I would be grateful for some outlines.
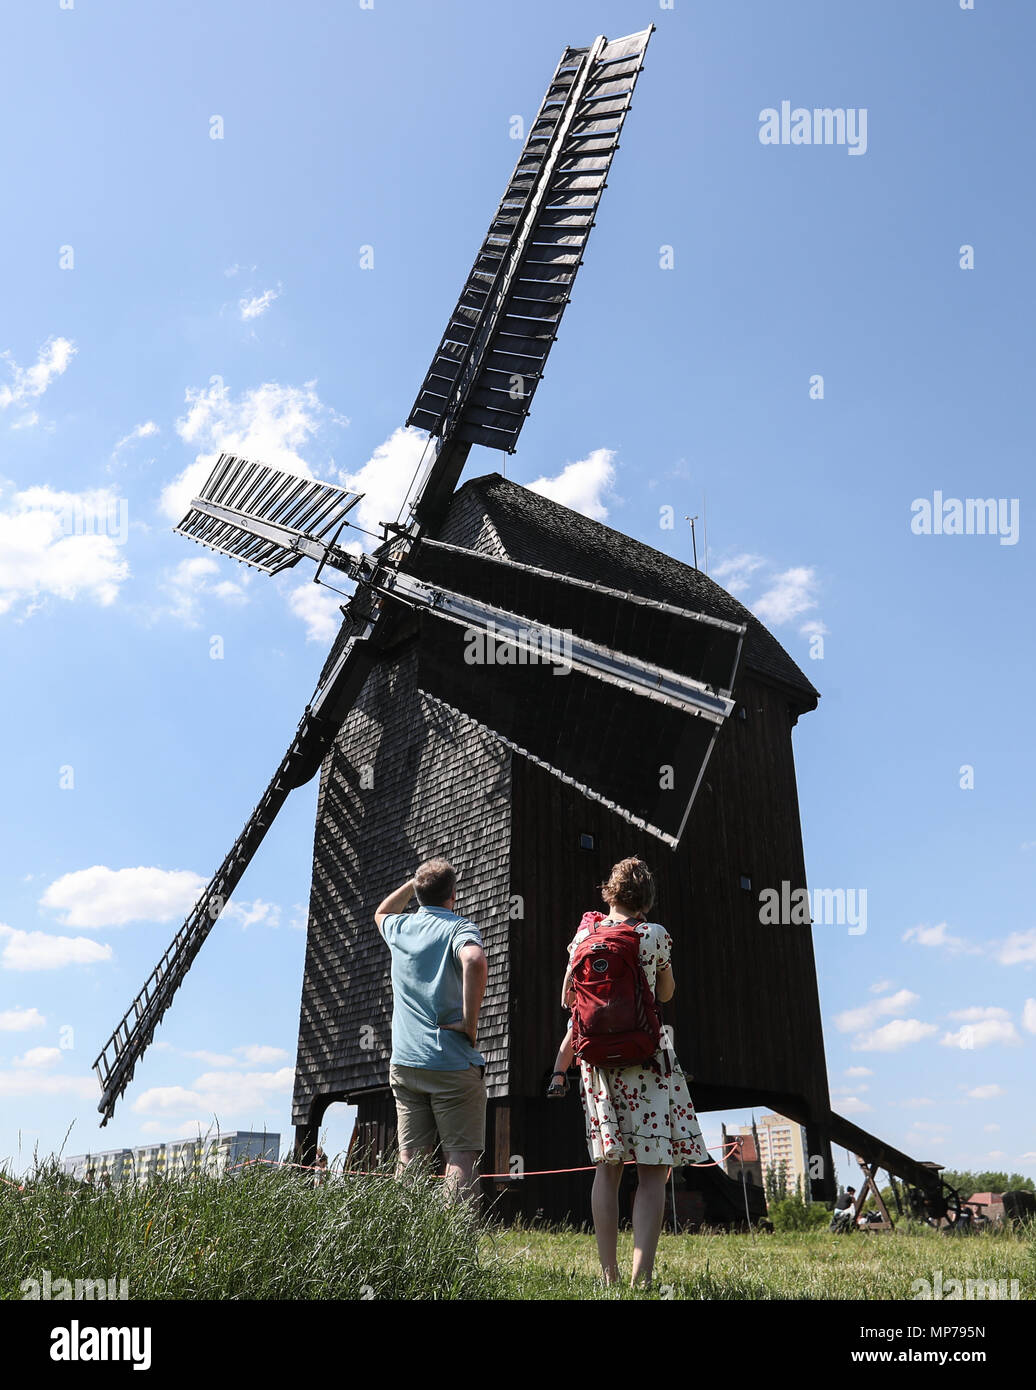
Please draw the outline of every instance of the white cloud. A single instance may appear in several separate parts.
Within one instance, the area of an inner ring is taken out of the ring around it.
[[[253,900],[237,902],[231,900],[224,909],[223,918],[239,922],[243,931],[253,925],[259,924],[274,927],[278,926],[280,921],[280,906],[257,898]]]
[[[1022,1017],[1022,1025],[1029,1033],[1036,1033],[1036,998],[1027,998],[1024,1003]]]
[[[159,507],[172,521],[180,520],[208,477],[221,452],[229,452],[306,479],[315,476],[297,451],[307,445],[327,424],[344,425],[349,422],[320,401],[312,381],[299,388],[266,382],[235,399],[217,377],[208,389],[186,390],[187,413],[175,423],[182,441],[201,450],[190,465],[162,490]]]
[[[333,640],[342,622],[340,607],[343,601],[342,596],[318,584],[307,582],[299,585],[290,591],[288,598],[289,606],[293,614],[305,623],[307,640],[326,644]]]
[[[893,988],[893,982],[888,980],[882,980],[873,984],[869,987],[871,993],[878,994],[882,994]]]
[[[0,409],[6,409],[13,405],[20,406],[29,400],[43,395],[54,378],[64,373],[77,350],[69,339],[60,337],[49,339],[38,352],[37,362],[30,368],[21,368],[8,351],[0,353],[0,359],[7,363],[13,375],[13,381],[0,385]]]
[[[35,1007],[0,1012],[0,1031],[25,1031],[45,1025],[46,1020]]]
[[[22,931],[0,924],[0,943],[4,943],[0,956],[0,963],[5,969],[28,971],[60,968],[72,964],[91,964],[112,958],[112,948],[85,937],[54,936],[38,931]]]
[[[763,557],[748,553],[744,553],[718,563],[712,568],[711,577],[732,594],[742,594],[750,585],[753,574],[767,563]]]
[[[851,1043],[853,1050],[868,1051],[897,1051],[904,1047],[924,1039],[937,1031],[936,1026],[916,1019],[905,1019],[893,1021],[869,1033],[863,1034]]]
[[[869,1027],[881,1017],[902,1013],[919,999],[918,995],[903,988],[895,994],[887,996],[856,1008],[844,1011],[836,1015],[834,1021],[837,1028],[843,1032],[857,1031]]]
[[[844,1074],[849,1077],[858,1077],[871,1076],[874,1074],[872,1069],[862,1066],[854,1066],[846,1069]]]
[[[913,1097],[901,1102],[902,1108],[914,1108],[931,1106],[936,1103],[933,1099],[926,1097]],[[891,1103],[896,1104],[896,1102]]]
[[[72,493],[39,486],[16,492],[0,512],[0,614],[10,609],[17,603],[25,600],[31,613],[48,595],[70,601],[82,594],[105,606],[114,602],[130,571],[121,549],[126,521],[125,501],[105,488]]]
[[[914,941],[919,945],[926,947],[944,947],[949,954],[981,954],[981,948],[971,945],[963,938],[953,936],[948,933],[948,924],[943,922],[932,926],[923,924],[907,929],[901,939],[905,941]]]
[[[106,928],[146,921],[161,923],[184,919],[198,900],[208,880],[190,870],[166,870],[144,866],[116,870],[98,864],[87,869],[71,872],[54,881],[45,891],[40,900],[41,906],[58,913],[62,925],[87,929]],[[242,930],[254,924],[279,925],[280,907],[257,898],[252,900],[230,901],[223,907],[222,918],[240,923]]]
[[[79,1077],[41,1074],[38,1070],[25,1068],[12,1071],[0,1072],[0,1095],[36,1099],[42,1096],[69,1096],[83,1100],[96,1100],[99,1094],[98,1081],[91,1075]]]
[[[54,1047],[41,1046],[27,1050],[22,1056],[14,1059],[15,1067],[38,1068],[51,1066],[60,1061],[62,1056],[61,1049]]]
[[[241,604],[248,601],[246,587],[251,581],[252,573],[241,565],[233,568],[235,579],[217,578],[232,563],[226,560],[219,562],[209,554],[199,554],[183,560],[167,576],[161,588],[170,596],[170,612],[189,627],[199,625],[202,601],[206,596],[233,604]]]
[[[279,296],[281,286],[276,289],[267,289],[262,295],[252,298],[242,297],[239,301],[240,316],[243,322],[262,316]]]
[[[964,1009],[949,1012],[949,1017],[967,1022],[991,1019],[1007,1020],[1011,1017],[1007,1010],[1000,1007],[990,1006],[970,1006]]]
[[[140,1114],[169,1114],[187,1110],[218,1115],[222,1125],[228,1116],[251,1114],[265,1109],[274,1099],[291,1094],[294,1077],[294,1067],[286,1066],[274,1071],[216,1071],[204,1073],[195,1079],[191,1087],[173,1086],[151,1088],[143,1092],[134,1102],[133,1109]]]
[[[997,1043],[1008,1045],[1017,1045],[1021,1041],[1013,1023],[999,1018],[988,1018],[984,1020],[966,1024],[964,1028],[956,1032],[946,1033],[941,1040],[942,1045],[950,1047],[960,1047],[966,1050],[982,1048]]]
[[[149,420],[138,425],[126,435],[117,441],[112,452],[113,461],[123,448],[137,441],[153,437],[159,433],[159,426],[153,421]]]
[[[178,1110],[193,1109],[199,1100],[196,1093],[182,1086],[151,1087],[140,1094],[133,1103],[133,1109],[139,1113],[164,1113]]]
[[[565,465],[561,472],[554,477],[541,477],[527,485],[530,490],[597,521],[604,521],[608,515],[607,499],[611,496],[616,475],[614,466],[615,450],[599,448],[590,452],[586,458]]]
[[[981,1100],[990,1099],[1006,1094],[1005,1089],[998,1084],[994,1083],[988,1083],[970,1089],[967,1093],[970,1098]]]
[[[1001,1127],[999,1124],[991,1123],[983,1126],[984,1132],[990,1133],[999,1131]]]
[[[1000,964],[1009,965],[1036,962],[1036,927],[1026,931],[1011,933],[997,950],[997,958]]]
[[[250,1044],[236,1047],[234,1051],[240,1055],[246,1064],[258,1066],[288,1059],[290,1055],[284,1049],[269,1045]]]
[[[237,1065],[237,1061],[232,1055],[215,1053],[203,1050],[184,1051],[186,1057],[203,1062],[207,1066],[214,1068],[231,1068]]]
[[[833,1103],[839,1113],[846,1115],[858,1114],[870,1111],[872,1107],[854,1095],[840,1096],[836,1095],[833,1099]]]
[[[153,1120],[145,1121],[140,1124],[140,1131],[146,1134],[161,1135],[166,1138],[171,1139],[206,1137],[215,1137],[217,1130],[213,1120],[210,1116],[207,1120],[195,1119],[183,1122],[170,1122],[166,1120]]]
[[[816,577],[813,567],[798,566],[789,569],[775,576],[768,589],[752,605],[754,613],[763,623],[777,625],[788,622],[816,606]]]
[[[189,869],[172,871],[143,866],[116,870],[96,864],[90,868],[68,873],[53,882],[45,891],[40,900],[42,906],[59,913],[62,926],[89,928],[118,926],[134,921],[166,922],[185,917],[199,897],[207,881]]]
[[[366,536],[356,537],[364,550],[380,542],[380,522],[395,520],[418,470],[427,442],[426,436],[414,429],[400,426],[379,446],[358,471],[341,473],[341,484],[353,491],[364,494],[361,500],[349,515],[349,519],[379,538],[377,542]],[[343,540],[349,540],[350,533],[347,529],[343,534]]]
[[[233,1050],[234,1055],[216,1053],[202,1050],[185,1051],[183,1055],[203,1062],[212,1069],[228,1069],[239,1068],[243,1064],[259,1066],[289,1059],[289,1053],[283,1049],[272,1045],[248,1044],[236,1046]]]

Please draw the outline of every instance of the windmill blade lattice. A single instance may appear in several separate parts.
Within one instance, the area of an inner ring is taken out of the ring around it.
[[[199,496],[174,530],[220,553],[271,575],[296,565],[302,556],[313,551],[301,543],[305,540],[322,541],[335,538],[361,495],[339,486],[286,474],[257,462],[222,453]],[[244,518],[262,527],[240,525]]]
[[[460,474],[467,448],[474,443],[513,453],[569,299],[654,26],[612,42],[601,36],[588,48],[566,48],[406,422],[449,443],[426,476],[413,513],[426,519],[439,515]]]

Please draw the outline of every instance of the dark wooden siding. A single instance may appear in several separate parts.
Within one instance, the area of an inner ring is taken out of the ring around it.
[[[458,910],[480,925],[490,963],[490,976],[480,1024],[480,1045],[487,1059],[487,1082],[493,1095],[507,1089],[507,905],[510,815],[510,753],[480,727],[426,697],[415,687],[413,652],[377,666],[345,722],[321,772],[293,1115],[295,1125],[308,1123],[315,1103],[331,1095],[341,1098],[387,1083],[392,1008],[388,951],[374,927],[373,913],[380,900],[411,873],[422,858],[442,852],[459,870]],[[365,767],[372,771],[373,785],[363,786]]]
[[[634,853],[646,859],[657,876],[659,895],[653,914],[673,936],[677,994],[667,1010],[683,1065],[708,1088],[798,1094],[825,1115],[828,1097],[811,929],[807,926],[767,926],[759,922],[759,891],[787,880],[793,889],[806,886],[788,710],[780,694],[752,678],[745,682],[746,719],[732,718],[721,732],[681,846],[676,852],[524,759],[516,758],[512,772],[513,796],[511,894],[523,897],[525,918],[510,925],[512,1025],[523,1041],[512,1062],[512,1095],[537,1096],[567,1017],[559,999],[567,945],[584,910],[603,906],[597,888],[614,861]],[[594,850],[580,849],[580,834],[594,835]],[[740,887],[742,873],[751,879],[751,891]],[[620,748],[601,756],[623,756]]]
[[[587,1160],[580,1107],[541,1099],[567,1017],[559,1002],[566,947],[584,910],[602,907],[597,888],[615,861],[634,853],[646,859],[656,874],[660,896],[652,915],[671,932],[677,992],[665,1011],[698,1111],[764,1103],[806,1117],[826,1118],[830,1104],[810,926],[763,926],[759,921],[759,891],[787,879],[792,889],[806,886],[791,740],[792,717],[783,694],[750,677],[742,689],[747,718],[734,717],[722,730],[682,844],[676,852],[524,759],[514,758],[511,892],[524,900],[524,918],[510,924],[512,1128],[527,1168],[561,1167]],[[542,1198],[526,1182],[523,1209],[543,1207],[551,1219],[585,1212],[586,1180],[580,1176],[550,1180],[552,1195]],[[594,836],[594,850],[579,848],[582,833]],[[751,877],[751,891],[741,888],[741,874]],[[619,748],[601,756],[624,756]]]

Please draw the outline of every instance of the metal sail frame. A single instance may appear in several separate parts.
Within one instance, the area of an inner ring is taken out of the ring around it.
[[[653,26],[617,41],[599,37],[584,50],[566,47],[464,290],[407,422],[430,428],[429,459],[410,502],[410,521],[370,556],[355,557],[336,544],[358,495],[224,454],[176,531],[273,575],[307,557],[345,574],[356,583],[356,592],[344,611],[352,632],[306,708],[289,748],[233,847],[93,1063],[102,1091],[98,1108],[106,1125],[190,966],[291,790],[313,777],[378,656],[372,638],[386,606],[435,614],[435,620],[507,633],[514,642],[554,642],[557,629],[404,573],[414,542],[442,519],[473,442],[512,452],[566,307]],[[577,669],[704,719],[717,730],[732,708],[729,690],[718,691],[693,678],[581,640],[570,654]],[[428,415],[432,380],[440,376],[448,362],[442,407]],[[506,367],[512,367],[503,403],[496,381]]]
[[[611,43],[601,35],[587,48],[566,48],[406,422],[430,430],[432,457],[419,482],[413,514],[425,527],[442,517],[473,443],[513,452],[570,296],[654,25]]]

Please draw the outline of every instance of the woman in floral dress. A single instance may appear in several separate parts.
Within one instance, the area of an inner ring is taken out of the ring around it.
[[[617,1260],[618,1196],[624,1162],[636,1161],[638,1182],[633,1208],[634,1253],[631,1284],[649,1285],[663,1217],[669,1167],[709,1161],[686,1080],[664,1035],[653,1061],[606,1069],[580,1061],[582,1099],[589,1152],[596,1169],[592,1192],[592,1207],[598,1251],[605,1285],[619,1279]],[[649,868],[641,859],[628,858],[615,865],[600,892],[610,911],[605,921],[618,922],[634,919],[640,940],[639,959],[649,984],[660,1003],[670,1000],[675,992],[670,937],[661,925],[644,920],[655,899],[655,884]],[[567,1089],[566,1071],[574,1063],[571,1024],[557,1056],[549,1096],[563,1095]],[[599,914],[587,914],[568,947],[569,956],[593,928]],[[562,993],[563,1007],[572,1008],[571,968],[566,972]]]

